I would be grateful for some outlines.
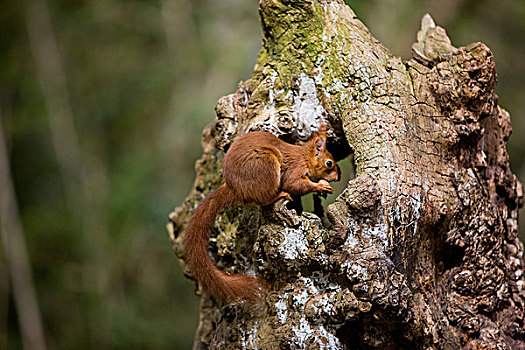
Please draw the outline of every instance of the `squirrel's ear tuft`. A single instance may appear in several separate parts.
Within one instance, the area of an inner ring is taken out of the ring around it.
[[[314,145],[317,151],[317,156],[320,157],[320,153],[319,152],[323,150],[326,146],[327,134],[327,126],[325,123],[321,123],[318,131],[312,133],[310,143]]]
[[[317,135],[314,140],[315,141],[315,145],[317,150],[320,151],[324,148],[325,148],[326,142],[326,137],[321,135]]]

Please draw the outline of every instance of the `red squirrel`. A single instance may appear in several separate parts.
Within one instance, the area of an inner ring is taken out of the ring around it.
[[[215,191],[206,197],[192,214],[189,220],[184,238],[185,254],[185,261],[193,276],[208,294],[223,301],[233,301],[239,299],[254,301],[259,299],[263,290],[261,281],[253,277],[240,274],[228,274],[218,269],[214,264],[208,252],[208,239],[215,220],[216,214],[227,206],[232,204],[257,205],[265,206],[273,203],[283,197],[291,201],[291,195],[304,195],[311,192],[331,193],[332,189],[327,181],[338,181],[339,172],[333,157],[326,149],[326,126],[321,126],[320,131],[313,134],[311,140],[302,146],[290,144],[281,140],[269,132],[257,131],[247,133],[233,142],[223,159],[222,185]]]

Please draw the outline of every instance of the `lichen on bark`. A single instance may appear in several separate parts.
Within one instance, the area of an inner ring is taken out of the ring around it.
[[[262,208],[235,206],[227,209],[216,219],[209,250],[220,268],[229,272],[254,274],[266,281],[268,293],[259,305],[238,302],[222,306],[201,292],[201,317],[195,340],[195,349],[262,349],[295,348],[342,349],[346,348],[505,349],[524,348],[523,247],[517,235],[517,211],[523,200],[522,186],[510,170],[505,146],[511,131],[509,114],[499,107],[494,89],[497,81],[493,54],[481,42],[455,49],[444,31],[426,14],[413,49],[414,58],[403,62],[377,41],[342,1],[302,0],[260,0],[260,12],[263,31],[263,45],[251,78],[240,83],[236,92],[217,101],[217,119],[203,132],[203,157],[196,163],[197,179],[188,199],[170,215],[169,232],[177,255],[184,260],[182,241],[186,222],[196,205],[220,184],[221,157],[235,138],[252,130],[267,130],[290,142],[304,142],[322,121],[330,123],[329,149],[338,160],[355,153],[356,177],[327,209],[328,226],[312,213],[292,214],[279,205]]]

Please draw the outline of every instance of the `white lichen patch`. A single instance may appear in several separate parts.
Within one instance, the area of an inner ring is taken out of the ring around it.
[[[244,338],[244,340],[242,343],[242,349],[247,350],[254,350],[258,349],[257,342],[256,343],[257,335],[257,331],[259,327],[258,322],[259,321],[255,321],[253,327],[252,327],[246,331],[241,327],[240,330],[243,334]]]
[[[288,293],[284,293],[274,305],[277,313],[277,317],[278,317],[281,324],[285,324],[285,323],[287,319],[288,311],[287,304],[286,300],[288,299]]]
[[[266,131],[279,135],[281,133],[278,127],[280,118],[286,115],[280,107],[277,107],[276,100],[281,102],[288,101],[291,105],[291,116],[294,122],[294,129],[298,137],[302,139],[308,139],[313,132],[317,131],[322,123],[326,123],[325,117],[327,113],[318,98],[317,93],[317,84],[322,90],[324,73],[320,69],[313,78],[304,73],[301,74],[298,80],[298,91],[294,92],[283,89],[275,89],[275,83],[278,77],[278,72],[274,71],[270,73],[265,82],[268,89],[268,101],[264,103],[257,116],[253,119],[248,131],[260,130],[262,125]],[[323,58],[320,58],[318,64],[323,64]]]
[[[306,138],[314,131],[318,130],[321,123],[324,122],[323,117],[326,113],[326,112],[318,98],[317,94],[316,83],[314,79],[303,73],[301,73],[299,81],[299,89],[298,94],[294,96],[293,113],[292,115],[297,122],[297,132],[299,137]]]
[[[292,340],[299,349],[314,348],[332,350],[343,349],[343,346],[335,334],[326,329],[323,325],[317,325],[311,326],[305,316],[303,315],[296,326],[292,327],[292,332],[295,334]]]
[[[386,249],[389,243],[389,226],[383,214],[379,213],[377,222],[368,219],[358,224],[354,221],[352,217],[348,217],[346,226],[348,229],[348,233],[344,244],[349,250],[353,250],[358,246],[363,244],[370,245],[379,246],[382,250]]]
[[[296,308],[304,307],[304,306],[310,297],[311,296],[306,287],[302,289],[300,293],[295,293],[292,295],[293,307]]]
[[[310,319],[317,322],[325,320],[327,316],[332,316],[335,314],[334,305],[334,300],[337,293],[336,291],[331,291],[333,292],[323,293],[315,299],[310,305],[311,309],[313,313],[310,317]]]
[[[333,304],[335,295],[338,294],[335,292],[329,292],[331,293],[326,293],[322,295],[319,301],[316,305],[318,309],[318,313],[328,314],[329,315],[333,315],[334,313],[334,306]]]
[[[322,349],[343,349],[342,345],[335,334],[335,329],[326,328],[323,324],[311,323],[312,319],[315,321],[315,317],[309,320],[305,312],[305,307],[310,300],[315,301],[315,310],[326,315],[331,313],[331,307],[330,296],[336,295],[337,291],[322,294],[324,287],[318,284],[318,278],[323,276],[308,277],[300,276],[294,283],[293,288],[293,292],[285,292],[274,305],[276,311],[276,315],[281,325],[288,324],[291,328],[291,332],[292,336],[288,343],[292,348],[299,349],[307,349],[311,348]],[[326,285],[330,284],[324,279],[322,284]]]
[[[317,68],[316,74],[314,76],[314,80],[316,85],[318,86],[323,90],[321,91],[325,91],[325,90],[323,84],[323,78],[325,77],[324,73],[321,68]],[[325,96],[327,93],[325,92]],[[324,57],[323,55],[320,56]]]
[[[301,228],[298,229],[286,228],[283,233],[284,238],[283,242],[279,245],[279,252],[284,259],[289,260],[293,260],[297,259],[302,256],[306,255],[308,251],[308,243],[304,234],[305,231]]]

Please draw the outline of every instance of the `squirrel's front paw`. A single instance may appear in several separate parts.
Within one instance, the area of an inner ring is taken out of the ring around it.
[[[332,193],[333,191],[332,187],[329,184],[326,180],[322,179],[316,184],[317,186],[317,191],[323,193]]]

